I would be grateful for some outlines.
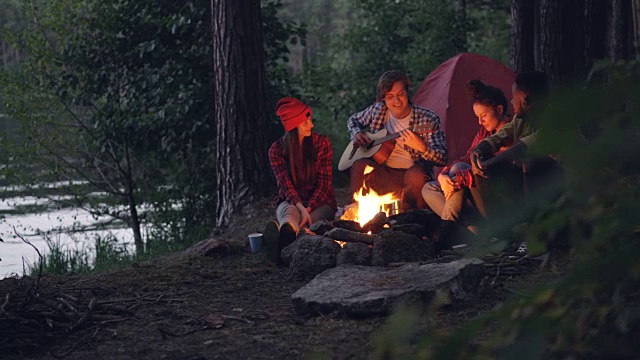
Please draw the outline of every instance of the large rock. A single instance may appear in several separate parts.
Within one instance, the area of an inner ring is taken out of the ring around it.
[[[372,255],[372,265],[380,266],[398,262],[411,262],[427,260],[435,257],[434,243],[431,240],[420,238],[414,235],[408,234],[401,231],[395,231],[378,234],[373,236],[374,244]]]
[[[313,276],[318,274],[325,270],[336,266],[336,258],[341,249],[340,245],[331,239],[316,235],[303,235],[282,250],[281,255],[284,261],[289,264],[289,267],[293,269],[295,274],[299,276]]]
[[[371,265],[371,249],[368,244],[360,243],[345,243],[344,246],[337,256],[337,265],[339,266],[347,264],[360,265]]]
[[[442,221],[439,216],[429,209],[413,209],[389,217],[390,224],[393,226],[397,225],[412,224],[418,224],[423,225],[426,229],[426,236],[432,239],[433,234],[437,232]]]
[[[446,263],[421,265],[417,264],[408,264],[397,268],[350,265],[346,265],[330,269],[317,276],[310,282],[292,295],[292,302],[297,314],[343,314],[353,316],[366,316],[387,314],[398,304],[404,302],[418,302],[429,303],[439,291],[447,293],[451,303],[472,298],[476,295],[485,270],[481,259],[462,259]]]
[[[419,237],[426,236],[432,232],[427,229],[425,225],[419,224],[414,224],[410,223],[408,224],[396,225],[391,227],[391,231],[399,231]]]

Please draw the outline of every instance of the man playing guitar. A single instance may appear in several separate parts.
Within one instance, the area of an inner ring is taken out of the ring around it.
[[[408,91],[411,83],[404,73],[394,70],[383,73],[377,84],[377,101],[366,109],[350,116],[347,124],[354,146],[366,147],[371,141],[363,131],[367,126],[373,134],[383,129],[399,135],[388,158],[381,164],[367,158],[356,160],[351,167],[351,177],[350,186],[353,194],[365,184],[366,188],[375,190],[378,194],[395,193],[401,200],[403,209],[424,208],[425,204],[421,194],[422,188],[426,181],[433,179],[433,166],[444,166],[447,160],[447,148],[439,117],[434,112],[410,103]],[[372,166],[374,170],[365,175],[364,171],[367,165]]]

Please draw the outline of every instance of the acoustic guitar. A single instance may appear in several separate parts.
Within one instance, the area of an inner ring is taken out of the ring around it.
[[[348,144],[340,159],[338,166],[338,170],[342,171],[351,167],[355,161],[364,158],[370,158],[379,164],[384,163],[392,153],[395,146],[395,139],[400,137],[400,133],[388,134],[387,129],[382,129],[375,133],[363,132],[372,141],[368,144],[364,146],[358,146],[352,141]],[[412,130],[417,134],[424,134],[430,132],[434,131],[429,129],[424,125],[421,125]]]

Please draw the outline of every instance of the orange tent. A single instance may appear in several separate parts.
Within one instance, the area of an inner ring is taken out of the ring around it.
[[[466,90],[466,85],[470,80],[477,79],[503,90],[508,100],[511,100],[511,87],[515,78],[515,73],[500,62],[481,55],[469,53],[461,53],[446,61],[433,70],[423,81],[412,99],[413,103],[433,111],[439,115],[447,141],[449,163],[463,156],[468,149],[479,128],[478,121],[473,112],[471,99]],[[509,115],[513,114],[510,103]]]

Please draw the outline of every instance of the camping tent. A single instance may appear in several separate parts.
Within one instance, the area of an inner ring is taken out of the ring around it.
[[[413,103],[431,110],[439,114],[447,142],[449,163],[465,154],[479,128],[478,121],[473,112],[471,99],[466,90],[466,85],[470,80],[478,79],[488,84],[502,89],[509,100],[511,99],[511,87],[515,77],[514,72],[499,62],[490,58],[476,54],[468,53],[461,53],[446,61],[433,70],[423,81],[412,99]],[[513,114],[513,110],[509,108],[509,114]]]

